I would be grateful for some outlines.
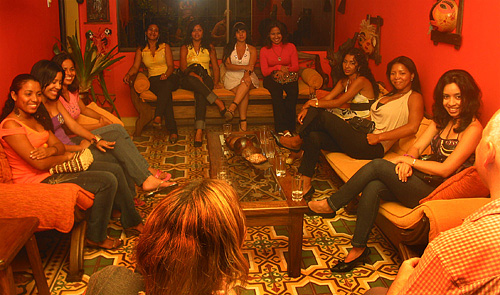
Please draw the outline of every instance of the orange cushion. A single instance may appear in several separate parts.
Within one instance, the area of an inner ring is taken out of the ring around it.
[[[472,166],[449,178],[439,186],[428,196],[420,201],[421,204],[431,200],[456,199],[459,198],[470,198],[487,197],[489,194],[489,189],[485,186],[480,178],[476,168]]]
[[[135,89],[137,93],[141,93],[147,90],[149,90],[150,86],[150,81],[149,81],[147,76],[141,72],[139,72],[134,82],[134,89]]]
[[[0,183],[11,183],[12,181],[12,173],[6,155],[2,146],[0,144]]]
[[[309,86],[313,87],[315,89],[319,89],[322,87],[323,83],[323,79],[321,75],[314,69],[310,68],[306,68],[301,71],[301,77],[305,83]]]
[[[140,93],[140,98],[145,102],[153,102],[157,101],[157,97],[152,91],[148,90],[144,91],[145,92]]]

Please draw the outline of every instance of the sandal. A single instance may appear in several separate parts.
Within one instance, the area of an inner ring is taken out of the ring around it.
[[[143,233],[136,228],[137,226],[129,228],[125,229],[124,228],[124,232],[127,238],[132,237],[138,236]]]
[[[161,120],[160,118],[160,122],[157,122],[153,119],[152,123],[153,127],[157,129],[161,129],[162,125]]]
[[[231,112],[228,108],[224,115],[225,119],[226,122],[228,123],[232,121],[234,117],[234,112],[236,111],[232,111]],[[236,105],[236,106],[235,110],[238,106],[238,104],[234,102],[230,103],[235,105]]]
[[[172,134],[171,134],[169,138],[169,142],[172,144],[175,144],[178,140],[178,135],[174,133]]]
[[[246,128],[242,128],[242,122],[244,122],[246,126],[247,119],[240,119],[239,122],[239,131],[242,132],[248,131],[247,130],[247,126],[244,127]]]
[[[116,249],[121,246],[123,242],[121,239],[117,239],[111,238],[108,235],[104,241],[100,243],[94,242],[88,239],[85,240],[86,246],[90,248],[99,248],[109,250]],[[112,243],[112,245],[108,244]]]
[[[166,186],[162,186],[163,182],[164,183],[168,181],[161,181],[157,188],[156,189],[151,191],[146,194],[147,197],[152,196],[156,194],[160,193],[170,188],[174,187],[178,185],[176,182],[172,182],[168,185]]]
[[[161,179],[161,174],[162,176],[163,171],[159,170],[157,170],[156,175],[155,173],[154,177],[163,180],[161,181],[166,181],[170,180],[172,175],[170,173],[166,173],[165,176],[165,178]]]
[[[225,117],[226,111],[227,113],[227,107],[226,109],[224,101],[221,100],[224,106],[225,107],[221,110],[219,110],[220,115],[221,117]]]

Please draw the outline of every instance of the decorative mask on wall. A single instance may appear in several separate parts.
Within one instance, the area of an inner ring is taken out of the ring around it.
[[[438,31],[447,33],[455,30],[457,24],[458,4],[453,0],[438,0],[432,7],[430,13],[430,22],[433,27]]]
[[[105,54],[109,44],[109,40],[108,39],[111,34],[112,34],[112,30],[108,28],[105,28],[102,32],[100,27],[97,32],[98,33],[94,33],[90,30],[85,33],[85,35],[87,39],[92,41],[96,46],[99,54]]]

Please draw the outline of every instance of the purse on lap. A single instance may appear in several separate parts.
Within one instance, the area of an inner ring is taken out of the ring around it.
[[[275,74],[275,71],[273,71],[272,74],[273,80],[278,83],[281,84],[285,84],[298,81],[299,76],[298,73],[299,72],[289,72],[281,77],[282,78],[276,78],[274,74]]]
[[[66,161],[51,168],[50,168],[49,172],[51,175],[59,173],[73,173],[77,172],[86,171],[93,162],[94,160],[93,156],[90,149],[86,148],[76,153],[75,153],[74,157],[70,160]]]
[[[355,116],[348,121],[352,128],[357,131],[363,133],[367,134],[372,133],[375,129],[375,122],[372,121],[365,118],[357,117],[359,116]]]

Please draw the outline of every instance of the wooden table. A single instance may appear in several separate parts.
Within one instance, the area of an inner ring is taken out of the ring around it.
[[[46,295],[50,294],[39,253],[34,233],[38,227],[39,221],[37,217],[29,217],[25,218],[0,218],[0,294],[11,295],[15,295],[16,291],[11,264],[12,261],[23,246],[25,246],[32,269],[38,291],[39,294]]]
[[[289,236],[288,251],[289,257],[288,274],[292,277],[299,277],[301,273],[302,247],[303,233],[303,215],[308,209],[306,202],[304,200],[297,202],[291,200],[291,177],[289,172],[284,178],[276,178],[273,172],[272,179],[268,177],[272,183],[277,180],[279,187],[275,192],[274,199],[259,200],[257,199],[247,199],[240,195],[240,202],[246,217],[247,226],[284,225],[288,227]],[[207,132],[207,139],[210,162],[210,178],[217,178],[217,172],[220,165],[220,160],[223,155],[223,151],[220,138],[221,132]],[[233,134],[248,135],[253,134],[252,132],[233,132]],[[262,181],[265,182],[265,178],[258,178]],[[252,169],[251,164],[248,164],[249,169]],[[239,171],[244,168],[238,167]]]

